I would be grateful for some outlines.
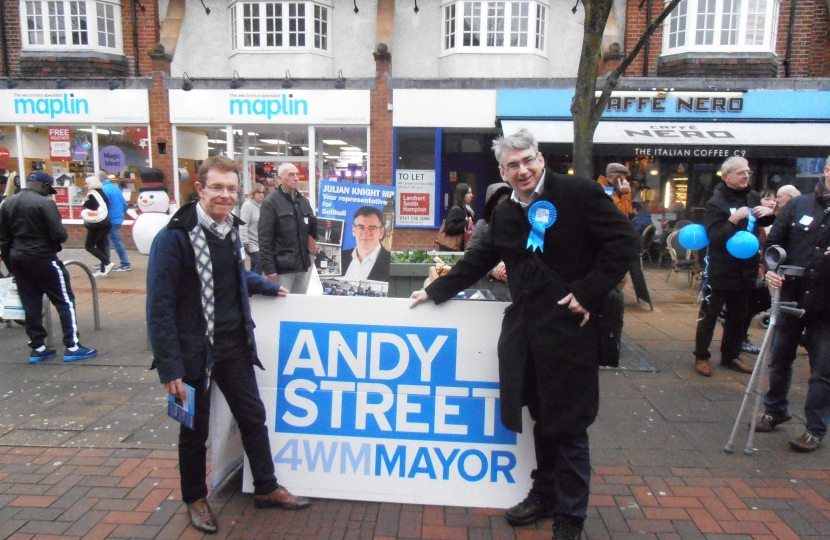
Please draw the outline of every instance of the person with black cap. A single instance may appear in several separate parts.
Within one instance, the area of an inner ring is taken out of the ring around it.
[[[38,363],[56,356],[56,351],[45,345],[46,331],[43,325],[43,294],[47,296],[58,312],[63,332],[63,342],[66,348],[63,360],[69,362],[95,357],[98,351],[80,345],[73,294],[68,271],[57,256],[68,236],[55,202],[48,196],[55,194],[54,179],[43,171],[35,171],[30,174],[24,188],[17,194],[6,200],[0,209],[0,254],[14,277],[25,313],[25,326],[31,350],[29,362]]]

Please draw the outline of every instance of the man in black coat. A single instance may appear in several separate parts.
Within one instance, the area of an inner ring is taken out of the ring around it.
[[[309,245],[314,244],[317,233],[317,221],[308,199],[299,192],[299,171],[293,163],[281,163],[278,169],[278,177],[280,184],[277,189],[267,196],[261,204],[258,234],[263,273],[268,280],[277,281],[292,294],[306,294],[309,283],[309,275],[307,271],[312,264]]]
[[[741,260],[728,252],[727,243],[737,232],[746,230],[750,213],[757,219],[752,232],[756,237],[760,228],[771,224],[775,219],[773,211],[761,204],[760,194],[750,188],[751,171],[745,158],[734,156],[727,159],[721,166],[722,183],[715,188],[714,195],[707,201],[704,211],[704,223],[709,241],[704,289],[704,300],[701,304],[695,339],[695,372],[708,378],[712,375],[709,349],[717,319],[725,304],[727,311],[723,326],[721,349],[721,366],[743,373],[752,373],[752,367],[741,361],[739,357],[746,334],[745,324],[750,298],[759,274],[759,254]]]
[[[590,461],[587,429],[596,418],[599,404],[599,336],[595,318],[609,292],[618,284],[628,270],[629,259],[636,246],[636,233],[627,218],[619,211],[597,182],[583,178],[556,174],[544,168],[545,161],[532,134],[524,130],[494,142],[493,147],[503,179],[513,188],[512,197],[495,207],[486,236],[459,261],[450,273],[436,280],[424,290],[413,293],[413,307],[430,299],[438,305],[473,284],[503,259],[506,266],[513,303],[505,312],[498,348],[501,420],[507,429],[522,432],[522,407],[527,405],[534,424],[536,460],[532,488],[524,501],[507,510],[506,517],[512,525],[530,524],[547,515],[554,515],[554,539],[579,539],[589,500]],[[541,243],[543,249],[534,253],[532,245]]]
[[[806,331],[804,343],[808,353],[810,369],[809,385],[804,408],[805,432],[788,442],[795,451],[810,452],[818,450],[827,432],[830,407],[830,158],[824,170],[825,179],[817,184],[814,193],[807,193],[789,201],[779,215],[767,239],[765,247],[780,246],[787,252],[786,264],[804,268],[804,275],[799,277],[767,272],[766,277],[771,287],[781,288],[781,301],[795,301],[806,311],[802,319],[782,312],[779,316],[772,344],[769,374],[769,390],[765,396],[765,411],[756,422],[756,431],[768,432],[790,419],[788,395],[797,348],[803,331]]]

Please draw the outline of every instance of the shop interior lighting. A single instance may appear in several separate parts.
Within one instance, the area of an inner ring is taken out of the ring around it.
[[[58,78],[55,82],[57,90],[58,89],[66,89],[68,85],[67,84],[62,78]]]
[[[334,85],[336,90],[337,89],[345,89],[346,85],[346,79],[343,77],[342,70],[338,70],[338,76],[336,80]]]
[[[345,146],[341,148],[342,151],[357,152],[362,152],[362,149],[354,146]]]
[[[288,144],[287,142],[282,140],[276,139],[260,139],[260,141],[259,142],[271,145],[283,145]]]
[[[247,135],[253,137],[258,137],[259,135],[258,133],[254,132],[247,132]]]
[[[354,10],[353,10],[355,14],[358,14],[359,12],[359,10],[356,3],[356,0],[352,0],[354,1]]]
[[[415,4],[414,11],[416,14],[419,12],[419,8],[417,4],[417,0],[415,0]]]
[[[348,143],[344,141],[337,139],[324,139],[322,142],[327,145],[332,146],[348,146]]]
[[[239,89],[244,85],[244,81],[239,77],[237,70],[233,70],[233,75],[228,86],[232,89]]]
[[[110,91],[115,90],[119,88],[121,84],[117,81],[113,79],[108,79],[107,84]]]
[[[186,72],[185,73],[184,71],[183,76],[182,90],[188,92],[192,90],[193,89],[193,85],[192,81]]]
[[[293,82],[291,78],[290,73],[288,69],[286,69],[286,73],[281,85],[283,89],[289,89],[293,87]]]

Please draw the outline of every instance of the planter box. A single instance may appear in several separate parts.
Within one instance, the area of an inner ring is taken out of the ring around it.
[[[390,266],[390,273],[388,289],[388,297],[397,298],[409,298],[413,292],[422,289],[424,281],[429,275],[429,268],[435,265],[431,263],[392,263]]]

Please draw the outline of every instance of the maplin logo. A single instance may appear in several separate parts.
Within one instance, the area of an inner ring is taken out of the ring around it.
[[[64,93],[61,98],[42,98],[38,99],[28,98],[15,98],[14,103],[15,114],[34,114],[49,115],[51,119],[61,114],[72,115],[89,114],[89,104],[86,99],[78,98],[74,98],[74,94],[68,94]]]
[[[273,116],[286,115],[308,115],[308,105],[306,100],[302,99],[293,99],[293,94],[281,94],[278,99],[231,99],[229,103],[230,111],[230,115],[257,115],[266,116],[270,120]]]

